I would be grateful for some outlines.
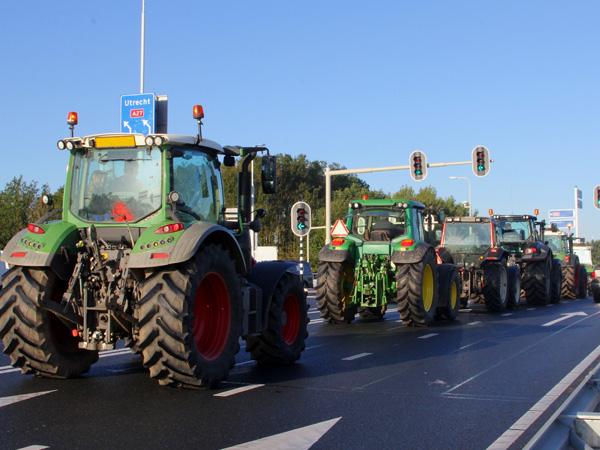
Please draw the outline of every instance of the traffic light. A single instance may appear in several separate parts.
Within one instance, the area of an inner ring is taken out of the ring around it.
[[[594,206],[598,209],[600,209],[600,185],[599,185],[594,188]]]
[[[478,146],[473,149],[472,156],[472,165],[473,171],[475,175],[480,177],[484,176],[488,174],[490,170],[490,157],[489,150],[484,146]]]
[[[421,181],[425,179],[427,175],[427,160],[424,152],[419,151],[415,151],[411,153],[409,162],[410,168],[410,173],[412,178],[416,181]]]
[[[307,235],[310,230],[311,224],[311,212],[310,207],[307,203],[303,202],[297,202],[292,206],[291,213],[291,227],[295,235],[302,236]]]

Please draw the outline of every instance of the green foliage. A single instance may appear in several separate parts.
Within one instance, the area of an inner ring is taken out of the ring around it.
[[[40,190],[37,182],[26,183],[21,176],[13,178],[0,193],[0,249],[2,249],[14,235],[42,216],[48,210],[41,200],[41,196],[49,191],[48,185],[43,185]],[[62,194],[62,187],[57,193],[58,199],[54,197],[55,203],[55,207],[61,208]]]
[[[437,189],[432,186],[426,186],[415,192],[414,188],[407,185],[405,185],[393,194],[388,194],[388,198],[414,200],[424,204],[427,207],[431,207],[434,212],[443,211],[447,217],[456,216],[463,216],[468,214],[468,208],[466,208],[461,204],[456,202],[453,196],[448,197],[445,199],[437,196]]]

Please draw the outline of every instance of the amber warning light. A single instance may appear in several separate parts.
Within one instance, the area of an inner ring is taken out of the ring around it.
[[[78,116],[76,112],[69,112],[67,121],[68,125],[73,126],[78,124]]]

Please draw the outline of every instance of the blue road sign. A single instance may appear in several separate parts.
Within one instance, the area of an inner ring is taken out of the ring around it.
[[[141,133],[145,135],[151,134],[155,132],[156,107],[155,102],[155,93],[144,93],[142,94],[133,94],[121,96],[121,126],[120,128],[122,133]]]
[[[572,209],[561,209],[559,210],[549,210],[548,215],[550,219],[559,219],[570,218],[574,218],[574,210]]]
[[[574,220],[551,220],[548,222],[556,224],[558,228],[574,228]]]

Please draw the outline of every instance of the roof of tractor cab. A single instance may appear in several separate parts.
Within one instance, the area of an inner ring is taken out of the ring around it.
[[[537,220],[537,216],[533,215],[493,215],[492,217],[496,219],[530,219]]]
[[[467,223],[488,223],[492,221],[495,223],[497,221],[493,218],[487,216],[483,217],[456,216],[458,217],[447,217],[445,220],[446,223],[452,223],[456,222]]]
[[[122,133],[106,133],[82,137],[66,138],[58,143],[60,149],[64,149],[75,150],[79,148],[146,148],[150,146],[171,145],[176,145],[195,146],[202,147],[218,154],[239,156],[236,152],[229,147],[224,149],[219,143],[206,139],[202,139],[199,143],[198,136],[171,134],[150,134],[150,135]]]
[[[367,207],[375,207],[379,208],[386,207],[406,208],[425,209],[425,205],[416,201],[399,199],[361,199],[351,201],[349,205],[351,209],[357,209]]]

